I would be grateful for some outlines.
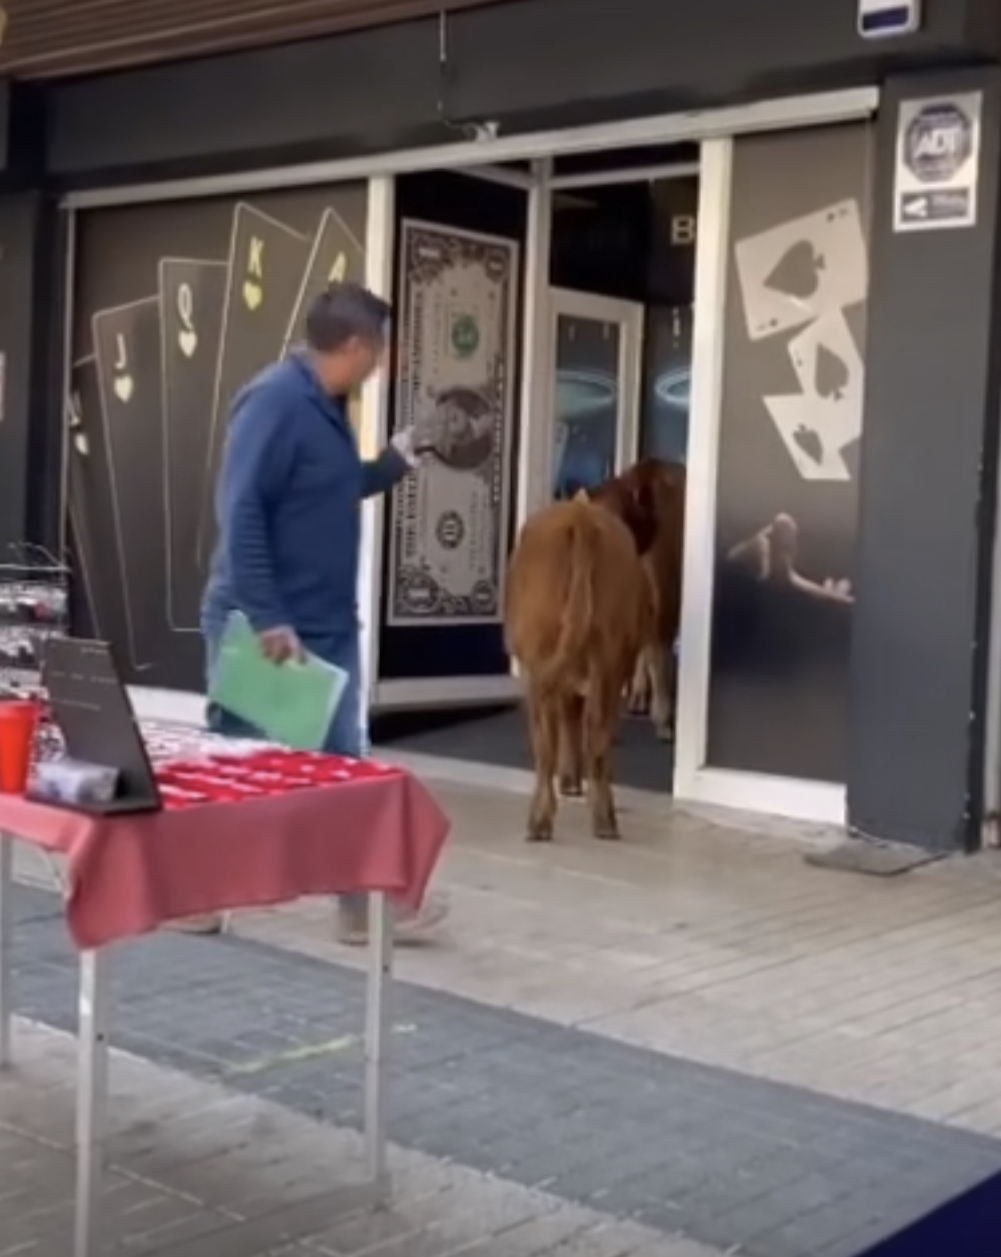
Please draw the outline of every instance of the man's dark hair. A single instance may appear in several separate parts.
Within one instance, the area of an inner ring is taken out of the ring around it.
[[[360,284],[352,282],[331,283],[310,302],[306,318],[306,339],[308,346],[316,352],[329,353],[339,351],[352,337],[378,344],[385,339],[392,312],[391,305]]]

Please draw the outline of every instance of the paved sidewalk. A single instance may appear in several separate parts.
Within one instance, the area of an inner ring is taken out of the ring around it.
[[[1001,1141],[620,1043],[601,1036],[400,982],[393,988],[390,1109],[391,1135],[399,1145],[658,1232],[749,1257],[852,1257],[954,1195],[1001,1171]],[[363,982],[353,970],[237,937],[207,938],[163,933],[114,950],[112,1042],[153,1062],[341,1129],[361,1125]],[[22,887],[16,896],[15,1002],[24,1015],[67,1031],[76,1024],[76,958],[66,937],[60,901],[51,894]]]
[[[527,800],[516,793],[436,782],[440,763],[409,757],[437,792],[455,827],[439,881],[453,899],[452,930],[442,946],[401,953],[398,971],[413,982],[697,1061],[1001,1137],[1001,852],[934,864],[899,877],[880,879],[808,867],[803,853],[839,839],[832,831],[739,814],[675,808],[670,801],[623,791],[622,843],[596,843],[587,832],[586,808],[572,802],[561,810],[555,844],[529,846],[523,839]],[[327,905],[312,901],[236,918],[238,932],[342,964],[360,964],[360,957],[333,944]]]
[[[453,924],[437,946],[401,953],[395,1015],[393,1137],[416,1154],[451,1161],[553,1199],[746,1257],[843,1257],[1001,1167],[1001,883],[997,854],[934,865],[892,880],[869,879],[807,867],[803,852],[833,839],[829,833],[719,814],[694,815],[660,800],[624,795],[622,844],[594,843],[580,807],[565,807],[556,844],[546,848],[525,846],[523,798],[477,787],[434,786],[456,826],[440,879],[453,901]],[[312,901],[235,917],[233,934],[217,941],[168,934],[122,949],[116,968],[116,1043],[152,1061],[341,1128],[358,1126],[362,956],[332,942],[330,904]],[[66,1030],[74,1021],[74,964],[55,899],[27,889],[18,895],[18,1007],[24,1014]],[[19,871],[39,873],[38,862],[20,855]]]
[[[113,1061],[114,1121],[112,1162],[103,1209],[108,1253],[141,1257],[491,1257],[717,1257],[713,1250],[565,1204],[547,1195],[413,1153],[394,1152],[395,1200],[389,1212],[345,1211],[330,1198],[331,1184],[347,1184],[361,1171],[357,1137],[314,1122],[258,1099],[237,1095],[117,1052]],[[18,1067],[0,1080],[0,1257],[66,1257],[70,1253],[73,1181],[72,1132],[74,1047],[67,1035],[21,1022],[15,1039]]]

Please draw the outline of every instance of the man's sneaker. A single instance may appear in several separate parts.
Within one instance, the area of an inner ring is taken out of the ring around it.
[[[443,924],[449,913],[447,901],[441,895],[432,895],[427,897],[420,910],[416,911],[399,905],[389,905],[394,917],[393,939],[396,944],[406,945],[423,942]],[[337,938],[343,945],[358,947],[367,945],[369,940],[367,904],[343,903],[337,905]]]

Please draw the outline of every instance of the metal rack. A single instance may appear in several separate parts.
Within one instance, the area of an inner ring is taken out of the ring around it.
[[[43,547],[28,543],[12,543],[0,558],[0,695],[38,695],[41,689],[41,669],[45,643],[52,637],[66,635],[70,629],[69,614],[70,566]]]

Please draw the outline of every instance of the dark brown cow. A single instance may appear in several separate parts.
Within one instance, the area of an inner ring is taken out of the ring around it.
[[[686,472],[683,465],[648,458],[637,464],[620,478],[631,493],[652,502],[656,531],[652,544],[642,558],[653,608],[651,637],[639,655],[630,690],[629,705],[633,712],[649,711],[658,737],[669,741],[673,735],[676,662],[675,647],[680,625],[683,561]]]
[[[558,776],[562,793],[581,794],[584,776],[588,779],[594,836],[611,840],[619,837],[611,782],[610,753],[620,714],[622,693],[635,667],[637,653],[649,639],[651,606],[640,556],[655,538],[654,502],[644,486],[610,485],[603,492],[600,506],[580,493],[573,501],[558,503],[531,516],[521,531],[509,568],[505,622],[507,650],[519,665],[526,681],[536,780],[527,833],[530,841],[551,841],[557,805],[554,780]]]

